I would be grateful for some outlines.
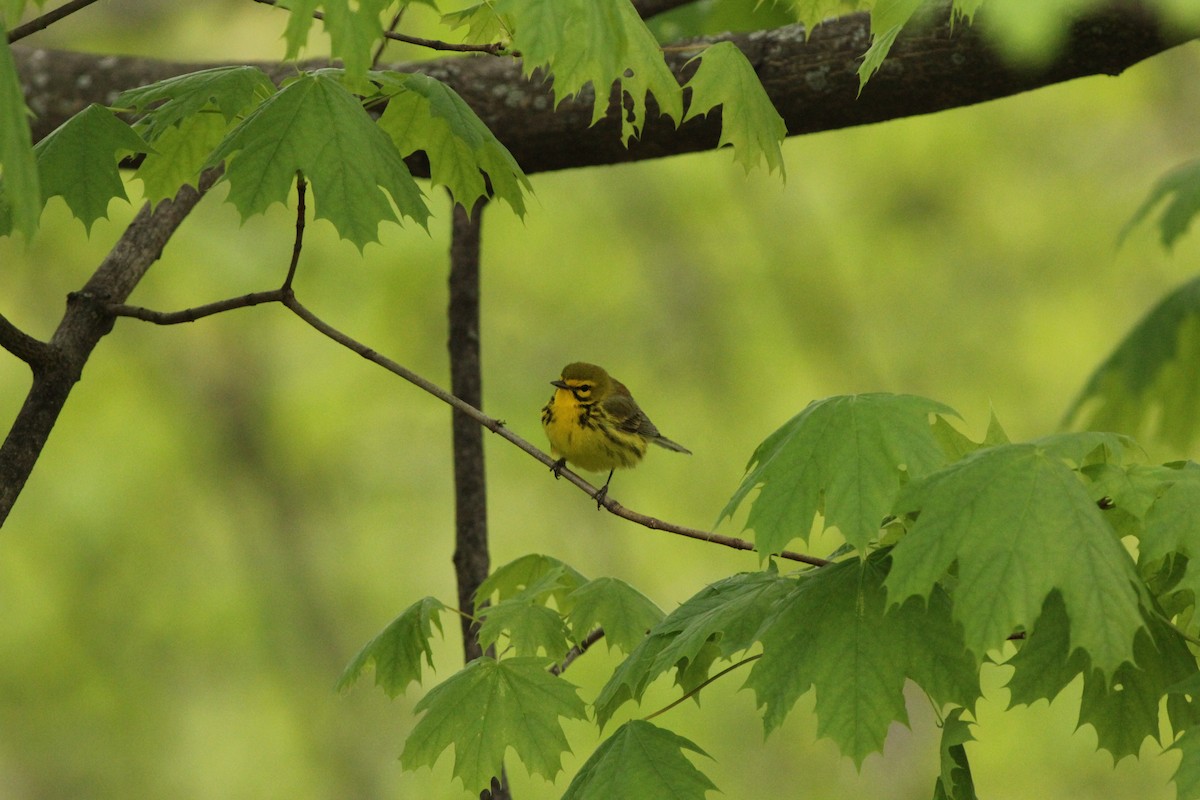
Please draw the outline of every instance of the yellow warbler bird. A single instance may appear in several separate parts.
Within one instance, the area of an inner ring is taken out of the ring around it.
[[[596,497],[598,505],[602,504],[615,468],[633,468],[642,460],[650,442],[676,452],[691,454],[689,450],[662,435],[637,404],[626,387],[600,367],[589,363],[577,362],[563,367],[560,380],[550,381],[556,391],[542,411],[542,423],[551,445],[551,454],[559,459],[554,468],[556,476],[566,463],[588,471],[599,472],[609,469],[608,478]]]

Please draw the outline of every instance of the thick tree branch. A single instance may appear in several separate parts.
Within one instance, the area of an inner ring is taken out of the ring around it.
[[[709,38],[702,41],[732,40],[747,54],[793,135],[854,126],[974,104],[1089,75],[1116,74],[1143,59],[1200,36],[1200,30],[1165,30],[1150,10],[1135,2],[1124,2],[1090,15],[1073,26],[1059,55],[1037,70],[1022,70],[1003,61],[986,39],[986,5],[973,26],[951,26],[947,5],[934,25],[902,35],[882,68],[860,95],[856,70],[870,40],[867,15],[853,15],[821,25],[806,40],[802,26],[794,25],[769,31]],[[676,130],[667,119],[651,117],[640,140],[622,148],[616,105],[605,119],[591,127],[591,96],[564,101],[556,111],[547,85],[523,78],[519,63],[506,58],[445,58],[394,68],[428,73],[454,87],[509,148],[527,173],[634,161],[715,148],[719,133],[719,113],[696,119]],[[39,139],[90,102],[113,103],[120,91],[209,65],[13,48],[31,109],[35,112],[34,137]],[[668,61],[680,77],[693,51],[671,51]],[[295,73],[295,65],[259,64],[276,78]],[[410,163],[417,175],[428,175],[428,167],[415,158]]]
[[[103,307],[102,302],[123,302],[148,269],[159,257],[171,235],[220,174],[211,170],[201,181],[200,190],[185,186],[172,201],[165,201],[154,208],[147,204],[135,217],[116,244],[80,292],[74,294],[58,327],[33,366],[33,382],[25,401],[0,449],[0,527],[4,523],[32,470],[73,386],[80,378],[85,364],[95,346],[111,329],[114,317]]]
[[[0,313],[0,346],[35,369],[45,365],[52,357],[52,350],[49,345],[31,336],[18,328]]]

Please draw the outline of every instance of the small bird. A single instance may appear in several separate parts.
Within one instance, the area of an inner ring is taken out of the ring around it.
[[[542,422],[551,446],[551,454],[559,459],[553,469],[557,478],[566,462],[586,471],[600,472],[609,469],[608,478],[596,496],[598,507],[602,506],[615,468],[633,468],[642,460],[649,442],[677,452],[691,454],[689,450],[662,435],[638,405],[625,385],[610,376],[602,367],[576,361],[563,368],[560,379],[549,382],[556,388],[549,402],[542,410]]]

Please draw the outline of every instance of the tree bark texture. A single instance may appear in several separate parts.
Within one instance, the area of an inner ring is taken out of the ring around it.
[[[859,95],[858,67],[870,41],[868,15],[855,14],[821,24],[807,36],[803,26],[705,38],[697,43],[731,40],[746,54],[787,125],[789,136],[872,123],[974,104],[1089,75],[1116,74],[1146,58],[1200,36],[1200,30],[1166,29],[1152,12],[1139,2],[1117,2],[1074,23],[1059,54],[1037,69],[1023,69],[1003,61],[987,38],[986,5],[972,24],[951,21],[948,2],[928,15],[929,22],[902,33],[884,64]],[[507,146],[527,173],[628,162],[711,149],[718,144],[720,111],[690,121],[678,129],[649,103],[647,123],[641,137],[626,148],[620,142],[620,103],[613,101],[605,118],[592,127],[590,91],[557,106],[545,81],[523,77],[521,63],[507,58],[479,56],[394,65],[394,70],[426,72],[453,87]],[[112,104],[121,91],[216,64],[198,64],[45,50],[16,45],[14,53],[31,110],[36,141],[91,102]],[[666,59],[677,76],[686,80],[694,51],[670,51]],[[260,63],[275,79],[295,73],[295,64]],[[428,169],[419,156],[409,161],[416,175],[428,176]]]

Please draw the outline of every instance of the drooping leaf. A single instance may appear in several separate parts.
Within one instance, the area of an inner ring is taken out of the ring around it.
[[[343,86],[335,70],[302,75],[252,111],[223,141],[210,157],[206,167],[227,161],[223,178],[230,184],[229,198],[245,218],[265,210],[275,202],[284,202],[298,171],[310,182],[315,200],[315,216],[330,220],[341,235],[361,248],[376,239],[380,221],[397,221],[388,200],[389,195],[402,213],[424,226],[429,215],[421,192],[391,140],[378,127],[353,95]]]
[[[540,68],[552,76],[556,105],[568,96],[577,95],[590,83],[594,92],[593,123],[601,119],[609,107],[610,91],[614,83],[619,83],[629,102],[628,113],[621,112],[622,141],[639,135],[645,122],[645,100],[647,93],[653,94],[660,111],[678,124],[682,117],[682,90],[664,61],[657,42],[628,0],[597,2],[593,0],[496,0],[494,6],[497,14],[510,21],[514,48],[522,53],[523,69],[527,75]]]
[[[456,202],[469,210],[486,191],[485,174],[490,182],[492,193],[509,204],[519,216],[525,215],[524,194],[533,188],[512,155],[453,89],[432,77],[413,73],[377,73],[373,77],[381,86],[389,102],[377,124],[390,136],[402,155],[406,157],[417,150],[424,151],[429,159],[432,182],[449,188]]]
[[[370,662],[374,665],[375,683],[391,697],[402,694],[411,682],[420,682],[422,655],[429,667],[433,668],[431,640],[433,624],[441,631],[441,623],[438,614],[446,607],[435,598],[425,597],[406,609],[364,647],[346,667],[336,685],[339,690],[346,690],[355,683]]]
[[[400,758],[405,769],[434,765],[442,751],[454,746],[453,772],[470,792],[477,793],[488,787],[491,777],[500,775],[506,750],[511,747],[529,771],[552,780],[561,769],[561,754],[569,749],[560,719],[584,719],[586,709],[574,686],[545,670],[550,661],[540,658],[510,658],[499,661],[483,656],[431,690],[414,708],[423,715],[410,734]]]
[[[943,722],[940,744],[940,772],[935,787],[934,800],[976,800],[977,797],[964,745],[974,739],[970,732],[968,722],[962,719],[964,708],[954,708],[946,716]]]
[[[754,69],[741,51],[731,42],[721,42],[707,47],[698,57],[700,65],[686,85],[692,92],[690,104],[683,121],[706,114],[720,104],[722,110],[722,128],[718,147],[729,145],[734,148],[734,159],[749,171],[765,158],[769,171],[779,170],[782,178],[786,173],[780,146],[787,134],[786,124],[769,99]]]
[[[1090,669],[1090,660],[1083,650],[1070,651],[1070,623],[1060,592],[1052,591],[1045,599],[1042,610],[1035,623],[1026,628],[1024,641],[1020,643],[1018,651],[1006,663],[1014,669],[1007,685],[1010,695],[1010,708],[1020,705],[1031,705],[1041,699],[1051,701],[1079,675]]]
[[[127,199],[118,167],[121,155],[147,151],[148,147],[141,137],[105,107],[92,104],[65,122],[35,146],[43,197],[62,196],[74,215],[81,220],[88,231],[95,220],[107,216],[108,203],[114,198]]]
[[[860,82],[860,91],[882,64],[899,34],[912,16],[926,0],[878,0],[871,10],[872,43],[865,55],[858,71]]]
[[[600,745],[578,772],[563,796],[563,800],[610,800],[614,798],[670,798],[674,800],[704,800],[707,792],[717,788],[685,755],[684,751],[708,755],[695,744],[686,738],[642,720],[633,720],[621,726]]]
[[[816,401],[766,439],[754,452],[745,478],[720,515],[730,517],[747,495],[758,486],[762,487],[749,512],[746,527],[754,529],[757,548],[763,555],[780,552],[793,539],[806,537],[818,512],[824,515],[826,525],[837,527],[847,542],[862,551],[877,536],[882,519],[890,513],[903,483],[931,472],[946,463],[946,456],[931,425],[930,415],[957,416],[955,410],[929,399],[907,395],[868,394],[836,397]]]
[[[154,144],[166,132],[206,111],[214,111],[226,124],[272,95],[276,87],[262,70],[249,66],[231,66],[208,69],[170,78],[142,87],[123,92],[116,100],[115,107],[132,109],[139,115],[135,127],[147,142]]]
[[[870,5],[870,0],[792,0],[791,5],[797,20],[805,25],[807,31],[811,34],[813,28],[821,22],[860,10]]]
[[[44,203],[39,181],[38,169],[32,146],[27,110],[16,69],[7,40],[4,20],[0,18],[0,236],[16,229],[28,240],[35,233]],[[7,19],[19,19],[19,7]]]
[[[763,652],[746,681],[764,710],[764,728],[769,732],[779,725],[799,697],[815,687],[818,735],[832,738],[844,754],[859,764],[869,754],[881,750],[891,722],[907,722],[903,688],[907,678],[933,686],[935,703],[953,702],[968,708],[979,695],[977,665],[964,648],[944,597],[928,604],[913,601],[886,613],[883,581],[887,566],[887,554],[877,552],[864,561],[852,560],[811,571],[798,580],[793,591],[776,605],[760,631]]]
[[[343,62],[349,83],[356,87],[363,85],[372,61],[373,50],[382,39],[384,29],[381,15],[394,4],[394,0],[288,0],[285,4],[291,12],[285,31],[287,50],[285,58],[290,59],[297,57],[306,44],[314,21],[314,12],[323,12],[323,27],[330,37],[331,55]]]
[[[977,451],[940,471],[909,485],[897,505],[897,512],[921,512],[911,531],[896,545],[887,584],[890,603],[925,595],[957,564],[957,581],[953,589],[954,617],[963,624],[967,647],[979,656],[1001,645],[1016,628],[1033,626],[1047,595],[1056,588],[1062,595],[1070,621],[1070,652],[1083,647],[1095,667],[1108,674],[1133,657],[1134,636],[1143,626],[1135,583],[1138,579],[1131,560],[1077,474],[1061,458],[1034,443],[1004,445]]]
[[[1158,439],[1180,452],[1187,452],[1200,433],[1200,338],[1200,277],[1184,284],[1151,309],[1091,376],[1080,394],[1065,415],[1064,426],[1119,431],[1147,440]]]
[[[604,628],[606,641],[628,654],[645,638],[649,630],[662,620],[664,614],[651,600],[624,581],[606,577],[588,582],[571,593],[567,601],[569,609],[568,618],[575,640],[581,639],[597,626]]]

